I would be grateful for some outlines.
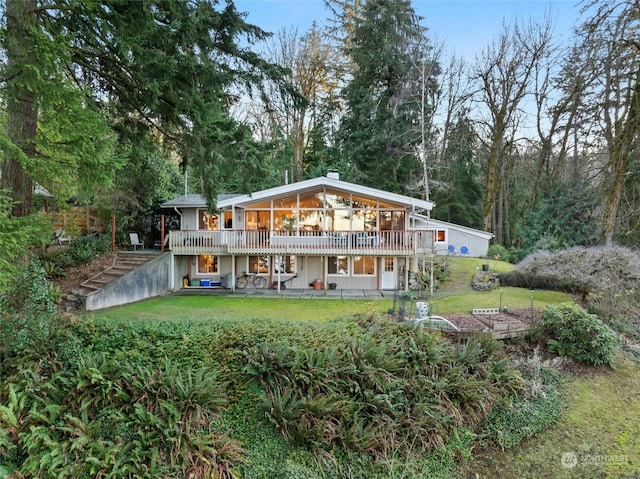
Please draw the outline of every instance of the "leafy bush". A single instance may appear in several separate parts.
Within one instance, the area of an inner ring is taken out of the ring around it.
[[[510,272],[502,273],[501,278],[501,283],[506,286],[553,291],[561,291],[569,293],[578,293],[586,296],[590,290],[588,284],[578,282],[570,278],[565,278],[554,275],[534,275],[517,271]]]
[[[167,359],[156,365],[148,365],[138,361],[121,362],[94,357],[78,361],[75,368],[63,369],[54,361],[45,366],[33,365],[8,378],[0,390],[0,400],[8,405],[0,411],[0,430],[11,430],[12,438],[0,438],[8,446],[0,449],[1,461],[16,464],[21,475],[40,478],[57,477],[80,478],[108,475],[112,477],[234,477],[233,468],[244,461],[245,451],[236,440],[230,439],[228,431],[219,428],[221,412],[226,405],[224,387],[214,370],[185,368]]]
[[[513,263],[516,256],[512,249],[508,249],[504,246],[499,244],[493,244],[489,246],[487,254],[487,258],[500,260],[509,262]]]
[[[67,268],[74,266],[88,263],[97,256],[106,254],[110,251],[111,245],[109,235],[91,235],[73,240],[69,246],[48,251],[42,255],[42,259],[49,277],[65,276]]]
[[[559,305],[549,305],[542,311],[540,320],[536,327],[539,333],[548,338],[547,347],[557,352],[561,352],[565,355],[573,357],[585,363],[593,365],[613,364],[615,348],[620,344],[616,334],[595,315],[589,313],[578,305],[571,303],[563,303]]]
[[[409,287],[414,290],[430,290],[432,263],[433,265],[433,285],[434,289],[438,289],[441,283],[447,279],[450,275],[450,259],[446,256],[438,255],[431,259],[423,259],[418,262],[418,269],[419,273],[410,273]]]
[[[635,251],[628,248],[616,246],[575,248],[557,252],[539,251],[530,255],[517,265],[516,271],[512,274],[505,275],[503,279],[511,285],[548,289],[554,288],[581,293],[584,301],[590,311],[597,314],[605,322],[624,334],[640,339],[640,255]]]
[[[563,413],[564,407],[563,397],[560,388],[562,377],[558,371],[545,367],[540,359],[537,348],[532,356],[522,363],[520,368],[524,377],[527,381],[527,389],[523,394],[513,395],[508,402],[501,404],[492,411],[483,423],[481,435],[491,446],[496,445],[504,450],[515,446],[523,440],[533,436],[558,421]]]
[[[378,460],[389,459],[391,451],[401,451],[409,456],[419,451],[434,450],[448,443],[458,428],[475,426],[509,393],[517,392],[522,386],[520,374],[507,360],[493,355],[496,348],[492,341],[472,339],[458,345],[444,341],[437,335],[394,323],[374,322],[370,329],[337,346],[328,345],[323,348],[293,347],[281,343],[256,345],[247,354],[246,373],[260,381],[264,388],[262,396],[262,414],[278,431],[295,444],[325,452],[337,447],[364,453]]]
[[[13,278],[13,287],[8,291],[0,295],[0,355],[10,355],[47,350],[44,346],[54,335],[57,320],[55,303],[57,296],[55,289],[50,287],[41,264],[38,260],[32,260],[18,276]]]

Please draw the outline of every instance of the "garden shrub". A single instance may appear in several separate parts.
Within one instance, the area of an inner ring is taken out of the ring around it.
[[[43,268],[39,260],[34,259],[28,263],[20,274],[13,278],[13,285],[8,291],[0,295],[0,357],[30,352],[47,351],[42,347],[51,339],[55,332],[55,326],[58,321],[56,305]]]
[[[573,303],[563,303],[558,305],[548,305],[543,309],[539,323],[535,327],[542,336],[547,338],[547,348],[551,347],[553,352],[572,357],[582,362],[592,365],[613,364],[615,350],[619,344],[618,338],[614,331],[605,324],[595,315],[589,313],[581,307]]]
[[[562,373],[544,366],[536,348],[532,357],[521,363],[520,369],[527,382],[527,389],[521,394],[515,394],[510,397],[509,401],[497,406],[487,417],[482,426],[481,436],[489,446],[497,445],[504,450],[515,446],[523,440],[531,437],[547,428],[558,421],[564,412],[564,401],[560,386],[563,381]]]
[[[523,384],[519,373],[506,358],[496,357],[493,353],[497,348],[486,340],[471,339],[458,345],[443,340],[436,334],[414,329],[404,324],[381,321],[382,325],[362,331],[359,335],[322,349],[280,344],[258,344],[248,352],[245,372],[263,385],[261,414],[282,434],[295,444],[326,453],[334,448],[344,448],[366,454],[377,460],[386,460],[393,451],[402,451],[409,456],[417,451],[433,451],[449,442],[458,428],[475,426],[508,395],[521,389]]]
[[[513,263],[515,258],[515,254],[512,249],[508,249],[504,246],[499,244],[493,244],[489,246],[489,248],[486,257],[492,259],[500,260],[509,262]]]
[[[42,364],[35,363],[7,378],[0,388],[0,402],[8,405],[0,408],[0,430],[11,431],[11,437],[0,436],[0,462],[15,465],[19,477],[53,478],[118,477],[215,477],[226,478],[235,477],[232,469],[245,461],[245,451],[221,425],[220,417],[226,405],[225,387],[212,368],[184,368],[169,360],[148,364],[139,360],[116,361],[102,357],[89,356],[77,362],[74,368],[62,368],[55,360]]]
[[[109,253],[111,249],[111,241],[109,235],[91,235],[75,239],[67,247],[52,249],[47,251],[40,256],[42,260],[49,277],[53,277],[64,276],[69,268],[73,266],[89,263],[95,257]]]
[[[570,278],[559,277],[554,275],[542,275],[538,274],[534,275],[517,271],[501,273],[501,284],[507,286],[541,290],[556,291],[560,291],[570,293],[577,293],[586,296],[590,288],[589,284],[577,281]]]
[[[620,332],[640,339],[640,260],[640,256],[636,251],[629,248],[617,246],[602,246],[600,247],[576,247],[557,252],[539,251],[528,256],[518,264],[513,274],[504,275],[503,279],[510,285],[545,289],[558,288],[570,292],[578,292],[582,294],[582,300],[591,312],[596,313],[605,323],[610,325]]]

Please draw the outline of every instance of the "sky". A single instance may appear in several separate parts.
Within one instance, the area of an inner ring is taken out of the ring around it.
[[[579,8],[574,0],[413,0],[412,5],[417,14],[425,19],[421,23],[429,29],[430,37],[438,43],[442,42],[449,52],[472,59],[474,55],[500,34],[504,22],[509,23],[514,19],[543,18],[546,11],[550,14],[555,26],[555,35],[564,41],[572,36],[571,31],[579,19]],[[275,33],[283,28],[296,26],[300,34],[306,33],[315,19],[319,24],[324,23],[329,15],[329,11],[325,8],[323,0],[235,0],[236,9],[248,13],[247,21],[260,27],[264,30]]]

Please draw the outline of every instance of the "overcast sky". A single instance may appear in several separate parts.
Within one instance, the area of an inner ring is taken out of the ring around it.
[[[546,12],[550,13],[555,25],[555,34],[563,39],[570,38],[572,29],[579,17],[579,8],[574,0],[413,0],[412,5],[417,14],[424,18],[422,24],[430,29],[430,38],[445,43],[448,50],[470,58],[500,33],[503,22],[509,23],[514,19],[543,18]],[[307,31],[314,20],[321,24],[325,22],[329,14],[322,0],[236,0],[235,4],[238,10],[248,13],[248,21],[267,31],[276,32],[284,27],[297,26],[300,34]]]

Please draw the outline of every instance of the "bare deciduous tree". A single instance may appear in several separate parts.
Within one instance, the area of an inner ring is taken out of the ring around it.
[[[495,41],[483,50],[475,60],[471,73],[472,79],[477,85],[475,100],[484,117],[481,123],[483,134],[481,138],[488,152],[485,166],[486,184],[483,206],[483,227],[488,231],[495,231],[497,243],[502,243],[502,224],[494,218],[496,203],[502,187],[502,175],[506,171],[503,164],[514,143],[522,117],[526,98],[531,93],[532,81],[536,67],[546,53],[550,43],[552,29],[548,19],[539,24],[532,22],[523,25],[517,22],[510,26],[505,24],[503,31]]]
[[[617,229],[621,202],[631,158],[634,153],[640,129],[640,8],[636,0],[621,0],[612,2],[589,1],[584,4],[584,9],[593,13],[582,29],[582,50],[587,52],[586,65],[591,70],[594,81],[590,84],[591,96],[597,115],[595,124],[600,126],[599,135],[604,139],[608,156],[602,181],[604,190],[601,240],[607,244],[612,243],[614,235]]]

